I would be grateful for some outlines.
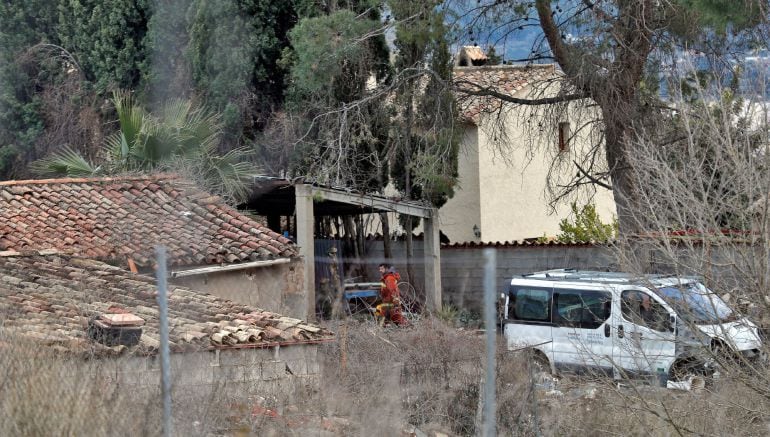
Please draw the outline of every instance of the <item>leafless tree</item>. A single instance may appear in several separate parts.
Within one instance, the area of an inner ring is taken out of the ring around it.
[[[667,117],[670,108],[662,104],[655,90],[656,74],[675,65],[677,53],[695,47],[700,50],[719,51],[723,55],[733,47],[723,45],[718,33],[710,30],[722,25],[709,22],[709,10],[685,7],[678,2],[648,0],[634,1],[585,1],[572,2],[497,0],[476,2],[457,1],[458,9],[464,11],[459,21],[471,39],[486,38],[491,45],[504,44],[528,28],[536,28],[543,35],[535,39],[530,55],[518,61],[533,62],[550,61],[556,63],[561,71],[558,91],[522,98],[486,87],[482,84],[460,83],[465,93],[490,96],[513,105],[540,106],[549,104],[548,114],[564,113],[566,107],[593,108],[596,117],[584,123],[584,127],[596,133],[597,147],[590,149],[590,155],[576,160],[573,182],[557,188],[554,193],[560,196],[587,182],[611,186],[617,207],[621,232],[635,232],[635,223],[631,216],[637,201],[637,188],[633,183],[630,160],[634,150],[633,139],[644,133],[653,143],[669,141],[672,133],[657,126],[661,118]],[[765,22],[767,8],[765,3],[748,1],[735,4],[735,16],[745,18],[744,25],[754,25]],[[536,125],[552,124],[559,119],[543,115]],[[594,164],[604,161],[606,166]]]

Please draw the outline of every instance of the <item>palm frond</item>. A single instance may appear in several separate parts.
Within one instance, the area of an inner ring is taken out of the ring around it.
[[[200,149],[206,151],[213,151],[217,149],[223,129],[220,116],[214,113],[209,113],[206,108],[198,108],[189,115],[188,121],[185,127],[185,131],[188,135],[188,137],[183,145],[184,150]]]
[[[169,101],[156,113],[148,113],[135,104],[129,92],[114,92],[113,101],[117,112],[120,131],[106,139],[104,147],[107,171],[114,173],[138,171],[149,171],[167,166],[173,161],[183,158],[208,162],[212,159],[225,159],[222,164],[223,177],[229,177],[224,174],[235,170],[226,170],[227,166],[224,162],[236,163],[245,150],[231,152],[222,157],[215,155],[223,127],[219,116],[202,107],[195,107],[191,101],[178,99]],[[214,168],[211,164],[204,165],[195,164],[204,173]]]
[[[248,195],[248,183],[251,177],[256,173],[257,169],[255,165],[247,160],[251,152],[245,148],[236,148],[221,156],[209,154],[209,162],[211,166],[210,172],[213,180],[217,181],[221,188],[220,191],[238,200],[244,200]]]
[[[159,114],[159,121],[163,124],[171,128],[182,130],[188,121],[192,108],[192,104],[189,100],[175,99],[164,104]]]
[[[45,176],[90,177],[98,174],[102,171],[100,166],[95,166],[84,158],[81,154],[73,150],[65,145],[62,150],[46,158],[33,162],[30,167],[33,172]]]
[[[109,166],[117,171],[120,169],[128,167],[128,161],[130,158],[131,150],[131,146],[127,141],[125,136],[122,131],[120,131],[113,134],[106,139],[102,150]]]
[[[122,156],[127,156],[131,148],[139,139],[144,127],[146,116],[143,110],[134,104],[133,100],[129,92],[121,91],[116,91],[113,95],[113,103],[115,106],[118,118],[120,129],[125,138],[126,148],[121,150]]]

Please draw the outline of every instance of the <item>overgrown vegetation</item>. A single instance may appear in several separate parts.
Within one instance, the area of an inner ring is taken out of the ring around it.
[[[346,322],[333,326],[338,341],[319,346],[318,358],[321,362],[320,392],[307,393],[304,405],[289,404],[286,399],[262,399],[255,397],[233,397],[225,391],[199,392],[174,389],[174,432],[190,435],[231,432],[241,435],[288,435],[299,434],[388,436],[419,431],[431,435],[437,431],[456,436],[477,435],[483,420],[479,402],[483,389],[483,337],[450,327],[437,320],[425,319],[411,329],[382,329],[371,323]],[[527,351],[507,352],[501,346],[496,359],[497,389],[497,435],[574,435],[617,434],[639,436],[663,436],[675,434],[761,435],[767,427],[768,400],[750,386],[751,382],[728,375],[703,393],[672,391],[637,382],[619,388],[611,379],[597,376],[563,376],[555,382],[538,374]],[[124,436],[126,432],[147,435],[159,435],[161,428],[159,391],[140,391],[112,384],[99,359],[90,360],[47,353],[47,349],[23,347],[7,341],[0,355],[3,370],[0,431],[5,435],[99,434]]]
[[[117,114],[119,130],[107,138],[101,151],[92,162],[67,146],[61,151],[30,165],[35,173],[51,176],[85,177],[161,171],[176,171],[199,183],[201,187],[236,202],[247,196],[247,179],[254,173],[255,167],[248,160],[248,151],[243,148],[233,149],[221,155],[217,150],[222,134],[221,122],[218,115],[209,113],[205,108],[196,108],[190,101],[176,100],[168,102],[154,114],[136,105],[130,94],[116,92],[112,100]]]
[[[231,1],[101,2],[94,0],[0,2],[0,179],[31,177],[34,169],[50,175],[90,176],[172,170],[193,179],[207,189],[234,199],[244,196],[243,181],[252,170],[251,151],[272,175],[296,176],[371,193],[393,183],[407,200],[423,200],[439,207],[452,195],[457,176],[458,135],[449,48],[453,42],[450,14],[440,1]],[[739,86],[745,60],[729,56],[768,48],[767,4],[759,1],[509,1],[483,2],[463,8],[459,23],[471,41],[483,30],[501,39],[535,25],[542,33],[526,62],[555,61],[561,68],[559,91],[551,96],[553,81],[544,85],[533,100],[500,93],[493,96],[512,105],[546,106],[531,129],[561,121],[578,107],[591,116],[573,130],[592,133],[597,141],[587,154],[564,159],[570,181],[555,181],[552,195],[565,200],[575,188],[590,184],[614,191],[621,223],[602,223],[593,205],[572,203],[573,220],[562,220],[559,241],[606,242],[618,238],[613,248],[624,271],[695,275],[764,329],[770,328],[770,200],[770,148],[766,94]],[[314,414],[338,418],[338,433],[395,435],[416,427],[469,435],[479,432],[483,339],[446,325],[463,321],[463,310],[449,307],[405,330],[382,330],[371,324],[334,325],[339,342],[322,346],[324,396]],[[535,376],[526,353],[498,352],[498,433],[514,435],[579,435],[764,434],[768,427],[770,388],[766,362],[754,363],[710,351],[722,374],[704,393],[676,393],[631,380],[622,388],[606,377],[563,378],[555,385]],[[158,434],[157,394],[143,396],[99,382],[97,361],[74,360],[1,340],[0,345],[0,435]],[[189,433],[218,432],[232,424],[230,402],[190,396],[190,405],[226,409],[178,419]],[[248,410],[235,410],[241,431],[257,433],[276,425]],[[363,248],[362,222],[348,217],[334,224]],[[407,266],[411,255],[411,233],[407,233]],[[766,77],[759,77],[758,90],[767,91]],[[683,75],[679,68],[689,60],[694,64]],[[493,91],[468,84],[479,95]],[[405,219],[402,225],[409,231],[418,224]]]
[[[596,211],[595,205],[591,204],[587,204],[579,209],[574,201],[571,205],[572,217],[571,219],[566,218],[561,220],[559,226],[561,232],[556,237],[558,241],[567,242],[590,243],[588,242],[603,243],[611,241],[617,234],[618,225],[616,220],[608,224],[602,222],[601,218]]]

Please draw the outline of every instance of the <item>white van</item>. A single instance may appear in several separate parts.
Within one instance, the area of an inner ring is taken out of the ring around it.
[[[761,357],[761,342],[756,325],[736,313],[719,297],[694,278],[668,277],[649,275],[640,278],[623,273],[584,271],[559,269],[514,277],[507,292],[503,294],[502,322],[508,350],[531,348],[543,364],[547,361],[551,372],[597,370],[617,378],[661,374],[676,378],[695,373],[708,374],[713,371],[713,350],[730,351],[737,357],[753,360]]]

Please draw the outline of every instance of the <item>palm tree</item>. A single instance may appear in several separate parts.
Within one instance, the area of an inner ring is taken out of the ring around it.
[[[177,171],[199,182],[204,188],[231,199],[242,199],[246,194],[246,179],[257,170],[248,160],[248,150],[239,147],[220,156],[217,150],[222,130],[219,115],[208,112],[205,108],[197,108],[188,100],[174,100],[167,103],[155,114],[146,111],[135,103],[129,94],[124,92],[114,92],[113,100],[118,118],[119,130],[106,139],[98,164],[85,159],[81,154],[66,146],[59,152],[33,164],[33,170],[43,175],[77,177],[149,172],[159,170]]]

